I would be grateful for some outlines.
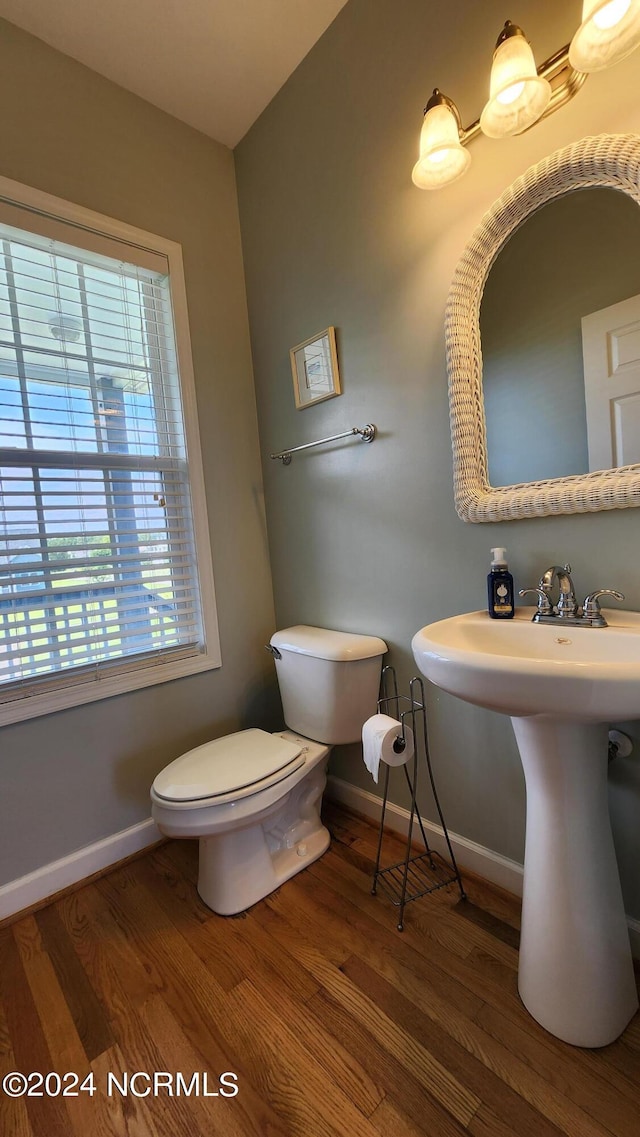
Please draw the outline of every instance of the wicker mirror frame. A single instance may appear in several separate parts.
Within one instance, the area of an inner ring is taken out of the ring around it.
[[[456,270],[447,304],[445,326],[456,511],[464,521],[489,522],[640,506],[640,464],[584,474],[497,487],[489,484],[482,378],[482,361],[479,317],[482,297],[489,269],[511,234],[530,216],[547,203],[582,188],[608,187],[629,195],[640,205],[640,135],[602,135],[585,139],[560,150],[529,169],[509,187],[488,212],[470,240]]]

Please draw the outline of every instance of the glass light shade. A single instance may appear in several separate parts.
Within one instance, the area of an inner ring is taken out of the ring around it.
[[[551,96],[551,87],[547,80],[537,75],[532,49],[522,34],[508,36],[497,48],[494,54],[490,84],[490,97],[480,116],[480,127],[484,134],[494,139],[521,133],[538,120],[545,110]]]
[[[465,173],[471,161],[470,153],[460,144],[458,124],[452,111],[445,103],[433,107],[425,113],[420,138],[419,158],[412,171],[412,180],[417,187],[423,189],[435,189],[440,188],[454,181]]]
[[[581,25],[572,40],[569,52],[569,62],[574,69],[586,73],[601,70],[622,60],[640,44],[640,0],[584,0]]]

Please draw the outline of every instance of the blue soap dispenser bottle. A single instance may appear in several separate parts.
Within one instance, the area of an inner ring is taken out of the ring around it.
[[[491,617],[497,619],[510,619],[514,617],[514,587],[512,574],[508,570],[505,548],[495,548],[490,551],[492,556],[491,570],[487,577],[488,591],[488,612]]]

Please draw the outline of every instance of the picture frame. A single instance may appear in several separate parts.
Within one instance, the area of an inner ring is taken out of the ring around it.
[[[302,409],[341,394],[341,389],[337,355],[335,327],[331,327],[293,347],[290,351],[295,403],[297,409]]]

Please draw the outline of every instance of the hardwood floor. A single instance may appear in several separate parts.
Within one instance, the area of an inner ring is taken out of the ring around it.
[[[44,1096],[0,1097],[1,1137],[460,1137],[633,1137],[640,1132],[640,1023],[637,1017],[619,1041],[598,1051],[578,1050],[552,1038],[524,1011],[516,990],[518,906],[515,900],[474,878],[465,879],[466,903],[453,885],[407,906],[404,933],[396,932],[396,909],[383,897],[369,894],[376,833],[368,824],[330,805],[326,807],[333,845],[324,857],[241,917],[223,919],[208,911],[196,894],[197,845],[173,841],[0,931],[0,1079],[13,1071],[78,1075],[61,1083],[31,1080],[31,1089]],[[237,1074],[238,1096],[213,1096],[223,1071]],[[155,1095],[148,1075],[167,1072]],[[398,845],[392,837],[385,849],[393,857]]]

